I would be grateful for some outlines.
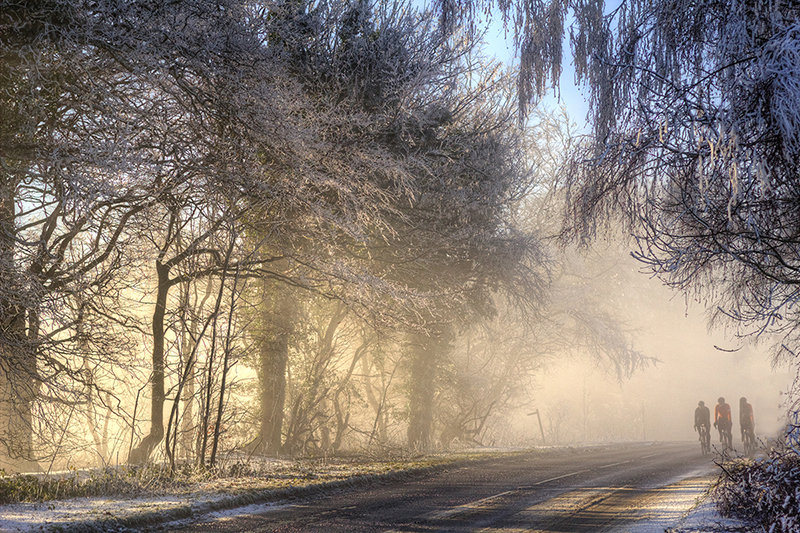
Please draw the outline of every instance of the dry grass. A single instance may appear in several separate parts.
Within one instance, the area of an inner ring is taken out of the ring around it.
[[[235,460],[218,469],[206,469],[193,466],[184,466],[172,471],[163,466],[153,465],[142,467],[123,466],[87,471],[73,471],[51,475],[8,475],[0,471],[0,504],[27,502],[39,502],[76,497],[100,496],[137,497],[223,493],[230,496],[258,491],[267,491],[321,484],[361,477],[408,471],[472,459],[485,458],[493,454],[452,453],[448,454],[377,460],[373,458],[356,457],[352,458],[298,459],[251,458]]]

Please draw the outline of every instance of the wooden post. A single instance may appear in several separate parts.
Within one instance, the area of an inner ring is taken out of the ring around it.
[[[542,439],[543,445],[546,445],[546,442],[540,415],[539,411],[538,409],[533,412],[529,413],[528,416],[531,416],[535,414],[537,417],[540,430]]]

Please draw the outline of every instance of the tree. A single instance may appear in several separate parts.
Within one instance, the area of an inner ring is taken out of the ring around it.
[[[432,4],[439,17],[439,25],[445,33],[465,32],[472,40],[483,35],[482,18],[497,8],[505,26],[512,28],[515,48],[520,60],[517,81],[517,98],[521,120],[526,119],[529,102],[542,96],[550,84],[553,88],[557,88],[562,68],[562,42],[565,29],[565,19],[571,6],[579,13],[578,21],[592,29],[602,17],[603,2],[578,0],[551,0],[534,2],[529,0],[433,0]],[[589,57],[593,50],[587,50],[585,57]]]
[[[107,354],[123,353],[124,343],[112,344],[113,339],[135,324],[125,307],[114,301],[126,288],[142,247],[137,230],[129,227],[143,213],[167,212],[176,229],[190,209],[235,186],[223,178],[236,171],[231,166],[249,158],[231,149],[240,139],[234,134],[249,109],[232,101],[243,96],[235,72],[260,78],[268,69],[262,60],[256,73],[242,66],[263,55],[262,40],[246,21],[249,15],[240,3],[200,1],[169,5],[139,3],[42,1],[3,4],[0,49],[3,120],[0,140],[2,211],[0,307],[2,327],[3,442],[21,447],[8,453],[31,460],[32,403],[36,400],[75,406],[99,396],[87,391],[109,384],[87,373],[87,358],[113,378],[114,371],[124,365]],[[215,250],[184,250],[167,262],[159,258],[157,269],[162,282],[153,323],[153,436],[142,449],[150,449],[158,441],[163,368],[161,363],[164,305],[171,282],[168,271],[188,255],[214,255]],[[195,245],[205,244],[205,228],[186,238]],[[220,275],[218,264],[192,276]],[[178,232],[165,231],[165,254]],[[73,300],[81,301],[79,313],[70,313]],[[166,37],[157,43],[152,36],[159,33]],[[59,440],[45,437],[40,442]]]
[[[446,324],[442,329],[423,334],[419,333],[411,335],[405,346],[408,354],[408,378],[407,382],[408,420],[407,438],[409,448],[422,452],[431,448],[434,438],[435,400],[437,393],[440,369],[443,365],[444,358],[450,354],[453,332]]]
[[[103,384],[97,370],[114,380],[115,353],[123,359],[129,345],[125,334],[130,322],[120,315],[117,300],[122,286],[120,279],[130,273],[127,225],[147,200],[147,185],[134,177],[150,168],[150,159],[130,157],[144,142],[143,130],[133,127],[151,108],[152,101],[134,96],[142,89],[125,76],[118,63],[88,43],[97,42],[96,25],[88,24],[92,11],[72,2],[42,2],[4,4],[0,24],[0,86],[2,115],[0,129],[0,251],[0,343],[2,438],[7,458],[31,461],[53,450],[47,443],[60,442],[66,430],[54,419],[40,418],[34,426],[31,416],[35,407],[59,406],[70,413],[93,398]],[[50,449],[34,449],[34,427],[41,428],[37,445]]]
[[[492,69],[485,77],[477,71],[485,65],[469,62],[469,49],[451,45],[417,18],[392,7],[374,14],[366,1],[305,11],[304,4],[288,4],[271,18],[270,45],[290,57],[288,72],[299,80],[311,106],[303,114],[315,123],[316,145],[324,149],[325,159],[311,167],[325,178],[321,197],[311,197],[283,223],[303,239],[272,245],[286,255],[292,278],[281,272],[282,280],[339,300],[377,327],[404,324],[422,335],[457,315],[491,312],[491,289],[501,282],[530,288],[532,270],[520,267],[520,259],[535,250],[533,237],[516,233],[513,223],[513,203],[528,187],[532,176],[525,165],[524,146],[504,93],[504,79]],[[349,186],[332,197],[326,193],[332,179],[323,173],[336,164],[336,178]],[[269,222],[254,225],[254,235],[265,235],[264,226],[274,233]],[[272,207],[261,198],[252,197],[254,210]],[[309,181],[308,166],[300,179]]]
[[[450,120],[442,106],[466,104],[469,96],[448,103],[448,91],[439,89],[443,79],[466,74],[462,50],[448,48],[440,38],[413,27],[413,18],[401,17],[396,30],[388,24],[375,34],[363,2],[348,10],[336,3],[323,28],[341,28],[334,39],[303,30],[309,18],[289,5],[256,15],[269,29],[263,39],[243,30],[246,18],[236,8],[222,16],[201,1],[193,11],[183,5],[123,15],[145,17],[149,25],[164,25],[174,18],[189,17],[180,39],[187,39],[212,60],[185,59],[178,70],[159,66],[151,86],[165,94],[163,134],[182,149],[161,155],[165,164],[153,202],[153,220],[167,220],[154,234],[158,280],[153,319],[152,386],[149,433],[131,454],[132,461],[145,461],[164,434],[162,415],[166,391],[163,323],[170,287],[208,276],[224,276],[235,268],[237,275],[266,277],[341,301],[375,322],[412,321],[445,295],[455,302],[485,302],[485,285],[500,264],[501,250],[514,257],[525,253],[526,241],[507,234],[492,242],[488,234],[504,224],[506,202],[526,186],[527,174],[517,171],[512,159],[522,154],[518,146],[507,151],[498,128],[509,121],[507,112],[492,123],[494,91],[483,90],[477,112],[459,110],[465,120],[442,132],[453,139],[444,149],[436,131]],[[390,270],[399,264],[405,269],[427,270],[433,255],[459,268],[461,278],[444,277],[428,286],[413,286]],[[230,262],[216,243],[216,233],[223,225],[243,224],[253,253],[241,252]],[[218,40],[203,31],[211,23],[242,40],[219,51]],[[199,209],[208,223],[177,242],[192,212]],[[208,259],[193,270],[169,274],[183,262],[199,255]],[[132,46],[143,38],[134,22],[127,42]],[[485,173],[489,167],[502,168],[495,181]],[[422,240],[413,241],[423,224],[429,224]],[[462,250],[456,255],[447,251],[454,240]],[[152,55],[160,59],[167,49],[155,49]],[[458,212],[476,223],[467,227]],[[279,105],[272,96],[277,93],[283,97]],[[434,183],[432,171],[442,177]]]
[[[338,399],[336,391],[347,384],[357,361],[358,354],[344,354],[342,339],[347,336],[343,331],[342,323],[348,315],[348,308],[341,302],[332,302],[316,300],[307,301],[301,322],[296,328],[297,337],[293,347],[291,380],[287,388],[287,404],[284,450],[291,452],[332,452],[332,442],[330,438],[329,421],[337,414],[332,412],[330,404]],[[348,372],[341,373],[342,359],[347,355],[352,357]]]
[[[596,90],[597,107],[606,115],[596,114],[596,143],[575,158],[577,171],[570,183],[574,220],[578,220],[574,235],[589,237],[597,220],[614,220],[615,213],[626,216],[640,244],[636,255],[671,286],[706,297],[715,321],[732,319],[744,330],[758,334],[767,330],[785,335],[776,350],[776,357],[793,358],[798,322],[794,307],[798,297],[795,258],[800,228],[797,223],[798,177],[798,114],[800,93],[795,89],[800,73],[796,68],[798,53],[797,26],[800,10],[794,5],[762,7],[757,4],[665,4],[642,2],[623,6],[618,13],[616,38],[602,57],[608,71],[603,76],[617,80],[614,92]],[[624,94],[636,94],[636,101],[625,99]]]
[[[210,222],[205,219],[207,214],[197,207],[193,209],[187,208],[187,203],[178,202],[177,187],[169,192],[172,208],[164,214],[167,221],[162,243],[159,243],[155,260],[156,280],[156,292],[152,320],[151,380],[152,385],[150,423],[150,431],[130,453],[129,462],[138,464],[146,462],[154,448],[164,438],[164,407],[166,399],[165,374],[167,369],[166,358],[166,342],[165,318],[167,314],[170,290],[174,287],[194,280],[219,274],[220,291],[217,298],[215,315],[219,312],[224,284],[232,262],[231,257],[236,241],[235,231],[228,233],[224,224],[230,224],[232,219],[223,213],[213,217]],[[226,245],[216,243],[219,232],[230,241]],[[213,196],[208,190],[204,199],[213,205]],[[187,377],[193,371],[189,357],[189,366],[184,373]],[[178,397],[182,392],[183,379],[180,379]],[[212,209],[212,216],[218,214]]]
[[[541,236],[547,274],[543,295],[534,312],[523,312],[512,298],[494,295],[498,314],[469,324],[460,330],[454,348],[439,368],[439,383],[437,388],[436,417],[442,430],[439,439],[445,445],[453,439],[466,440],[483,438],[508,411],[531,401],[536,375],[548,366],[569,359],[589,360],[619,380],[623,380],[653,361],[634,347],[634,333],[627,328],[619,310],[636,305],[628,289],[636,281],[620,262],[627,253],[613,245],[603,250],[581,251],[558,242],[565,191],[561,178],[564,166],[573,151],[582,141],[567,116],[538,109],[530,116],[528,153],[536,164],[536,185],[520,203],[518,224],[529,232]]]
[[[469,330],[462,332],[439,368],[435,418],[441,430],[437,439],[445,448],[455,441],[462,443],[480,443],[493,427],[493,421],[507,414],[511,409],[527,402],[532,376],[547,359],[537,340],[525,334],[524,328],[520,328],[521,318],[513,309],[500,309],[497,317],[472,325]]]
[[[267,454],[278,454],[282,449],[282,434],[286,393],[286,381],[290,342],[297,314],[296,296],[293,292],[273,281],[264,280],[262,298],[260,303],[261,315],[257,327],[262,329],[256,333],[259,339],[258,372],[260,391],[258,433],[254,441],[248,445],[248,450],[254,453]]]
[[[233,0],[192,0],[176,3],[47,1],[12,4],[0,16],[0,96],[3,100],[0,150],[0,308],[4,397],[0,401],[6,442],[21,445],[8,453],[33,459],[34,408],[57,410],[50,433],[72,425],[74,406],[107,401],[130,357],[134,331],[144,334],[149,349],[149,429],[140,443],[133,427],[131,461],[146,462],[162,440],[170,463],[176,462],[180,400],[189,389],[200,390],[201,412],[184,409],[183,432],[199,428],[198,460],[213,462],[228,418],[229,372],[246,344],[236,327],[252,318],[241,298],[253,296],[245,287],[255,278],[263,289],[261,313],[278,312],[249,331],[263,350],[262,367],[263,401],[260,432],[275,452],[280,444],[284,366],[291,352],[293,290],[329,300],[355,323],[376,329],[399,328],[421,346],[410,365],[435,382],[457,331],[495,313],[498,293],[533,307],[543,295],[542,254],[537,237],[517,226],[518,206],[535,181],[524,130],[517,127],[507,76],[474,54],[474,44],[454,39],[405,6],[356,2],[255,4]],[[322,363],[311,374],[319,385],[308,400],[327,412],[294,417],[301,431],[328,429],[318,421],[336,419],[335,444],[350,425],[342,413],[357,355],[339,383],[324,383]],[[412,394],[413,442],[430,443],[433,407],[429,393]],[[384,432],[393,371],[384,366],[382,390],[373,390],[374,423],[369,438]],[[153,288],[149,332],[122,302],[127,293],[141,294]],[[342,330],[331,322],[318,353],[331,353]],[[165,425],[165,406],[174,391],[174,402]],[[209,298],[190,302],[189,294],[205,292]]]
[[[768,330],[784,334],[784,340],[778,343],[776,357],[793,357],[798,321],[793,307],[798,298],[796,252],[799,233],[797,222],[800,93],[798,89],[798,24],[800,9],[794,3],[778,4],[626,0],[607,13],[604,2],[556,1],[546,3],[474,1],[463,4],[442,0],[434,2],[448,28],[465,19],[474,25],[481,7],[497,5],[505,21],[513,21],[521,62],[519,99],[523,112],[528,98],[542,93],[548,80],[556,85],[561,59],[560,41],[567,13],[575,14],[570,34],[578,82],[586,82],[591,95],[592,140],[574,155],[572,167],[565,173],[570,211],[566,237],[590,240],[605,223],[616,225],[625,220],[639,243],[638,257],[671,286],[703,295],[716,320],[729,319],[755,334]]]

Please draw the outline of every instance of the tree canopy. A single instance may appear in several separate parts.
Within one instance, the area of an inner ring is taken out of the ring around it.
[[[464,364],[458,338],[497,319],[500,311],[535,323],[553,291],[549,252],[537,227],[520,223],[546,166],[536,149],[546,135],[517,120],[513,83],[526,100],[557,74],[558,60],[538,82],[532,76],[558,54],[565,4],[530,7],[514,26],[536,38],[519,41],[526,54],[518,77],[480,55],[477,42],[456,31],[457,18],[472,14],[468,4],[441,3],[439,21],[405,3],[355,1],[258,3],[235,0],[189,0],[175,3],[43,0],[34,2],[3,2],[0,18],[0,388],[0,462],[51,459],[83,446],[106,462],[114,449],[138,464],[161,452],[173,468],[180,459],[213,466],[217,452],[270,438],[270,452],[285,444],[291,451],[338,447],[346,436],[363,430],[368,443],[390,439],[391,422],[408,424],[411,444],[434,442],[436,411],[459,410],[459,423],[447,432],[475,435],[487,426],[471,427],[475,412],[484,421],[538,365],[542,349],[510,357],[485,349],[486,365],[504,361],[492,385],[467,383],[451,365]],[[591,351],[601,359],[617,360],[622,374],[637,367],[641,358],[598,307],[602,320],[579,316],[571,329],[601,349]],[[493,401],[459,403],[458,394],[488,386]],[[363,393],[369,407],[357,421],[345,412]],[[488,334],[527,338],[500,321]],[[367,377],[360,392],[352,383],[358,365]],[[241,378],[242,361],[258,375]],[[547,33],[535,17],[547,13]]]
[[[798,223],[798,159],[800,155],[800,7],[795,3],[626,0],[609,5],[602,1],[567,0],[494,2],[490,0],[464,2],[435,1],[443,26],[455,30],[459,23],[476,33],[481,16],[491,16],[494,9],[513,30],[520,63],[518,98],[523,116],[529,103],[558,83],[562,59],[561,38],[568,34],[578,83],[585,85],[590,95],[592,134],[575,153],[563,176],[569,191],[565,237],[583,242],[593,239],[600,230],[625,222],[639,244],[637,256],[671,286],[702,295],[717,320],[729,319],[755,333],[767,330],[786,334],[777,351],[793,359],[797,337]]]
[[[235,1],[193,0],[179,3],[42,1],[4,4],[0,25],[0,90],[3,118],[0,128],[0,319],[2,379],[0,409],[7,458],[33,459],[54,451],[48,444],[67,431],[73,409],[101,401],[131,426],[131,461],[145,461],[165,435],[165,403],[174,385],[180,397],[191,374],[202,380],[203,449],[216,450],[231,367],[245,345],[242,308],[248,279],[272,280],[276,292],[288,286],[340,302],[374,327],[401,326],[424,332],[436,322],[491,313],[494,291],[538,287],[542,278],[528,258],[536,254],[535,239],[515,227],[516,203],[534,180],[525,156],[525,136],[515,125],[501,73],[469,62],[474,43],[452,41],[407,6],[372,6],[367,2],[257,4]],[[115,389],[143,347],[149,352],[149,433],[137,440],[138,397],[133,407]],[[188,298],[197,284],[204,284],[205,297]]]

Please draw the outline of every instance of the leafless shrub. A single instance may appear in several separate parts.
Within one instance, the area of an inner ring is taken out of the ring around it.
[[[792,451],[771,451],[767,458],[756,460],[742,459],[723,465],[724,472],[713,492],[718,502],[718,508],[723,515],[743,520],[760,526],[770,532],[788,533],[797,531],[800,527],[800,457]]]

